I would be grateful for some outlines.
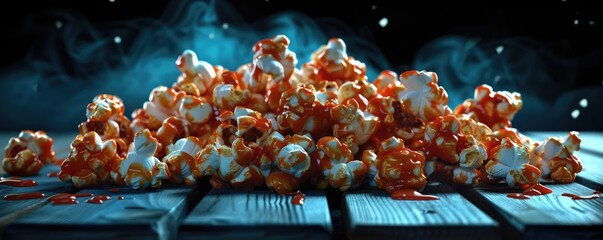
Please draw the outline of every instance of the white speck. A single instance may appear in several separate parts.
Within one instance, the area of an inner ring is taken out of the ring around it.
[[[575,19],[577,20],[574,20],[574,24],[577,25],[579,24],[579,20]]]
[[[588,105],[588,100],[584,98],[580,100],[579,105],[584,108],[586,108]]]
[[[228,29],[229,27],[228,23],[223,23],[222,26],[223,29]]]
[[[56,21],[55,25],[57,29],[60,29],[63,25],[64,24],[60,21]]]
[[[504,50],[504,46],[499,46],[495,48],[497,49],[496,50],[497,54],[499,54]]]
[[[113,2],[112,3],[116,1],[114,0],[109,0],[109,2]]]
[[[573,110],[571,113],[571,117],[575,119],[577,119],[579,117],[580,113],[581,112],[577,109]]]
[[[119,36],[115,36],[114,39],[113,39],[116,44],[120,44],[122,41],[121,37]]]
[[[386,27],[388,23],[388,19],[384,17],[385,18],[383,18],[379,21],[379,25],[384,28],[385,27]]]
[[[501,80],[501,76],[500,75],[496,75],[494,79],[494,84],[496,84]]]
[[[595,23],[592,19],[590,22],[589,20],[589,25],[591,25],[591,26],[595,24]]]
[[[214,33],[211,33],[208,35],[209,39],[214,39],[215,36]]]
[[[377,7],[374,5],[372,5],[372,10],[374,11]]]

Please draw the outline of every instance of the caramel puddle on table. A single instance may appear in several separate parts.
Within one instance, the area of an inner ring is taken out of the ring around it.
[[[410,189],[404,189],[395,191],[391,194],[391,198],[397,200],[438,200],[440,199],[436,196],[430,195],[424,195],[414,190]]]
[[[511,193],[507,194],[507,197],[511,198],[524,200],[526,199],[530,199],[530,196],[544,195],[549,194],[553,192],[552,189],[549,188],[541,184],[535,184],[537,185],[529,186],[522,186],[523,190],[524,189],[522,193]]]
[[[54,195],[47,199],[48,202],[51,202],[52,205],[61,205],[78,204],[77,198],[82,197],[90,197],[94,196],[93,194],[89,193],[77,193],[73,194],[65,193],[60,193],[55,195]]]
[[[37,186],[37,185],[36,181],[33,180],[23,179],[16,177],[11,177],[9,178],[2,178],[0,181],[0,185],[4,185],[14,187],[30,187]]]
[[[592,195],[578,195],[570,193],[563,193],[562,196],[569,197],[573,200],[589,200],[601,198],[600,194],[602,193],[598,191],[594,191]]]
[[[24,200],[41,198],[45,197],[45,194],[44,193],[36,192],[30,192],[28,193],[9,194],[8,194],[3,197],[4,200]]]
[[[301,191],[297,191],[291,200],[291,203],[295,205],[303,205],[305,200],[305,196]]]
[[[102,204],[104,201],[112,199],[110,198],[112,197],[105,195],[99,195],[91,198],[86,201],[87,203],[96,204]]]

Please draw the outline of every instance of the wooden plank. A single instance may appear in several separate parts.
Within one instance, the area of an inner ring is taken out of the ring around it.
[[[71,185],[63,183],[56,177],[48,177],[47,174],[51,172],[55,172],[59,171],[60,167],[56,165],[46,165],[41,170],[38,176],[22,178],[25,179],[30,179],[36,181],[37,186],[29,187],[13,187],[0,185],[0,229],[4,226],[18,215],[28,212],[40,206],[45,203],[45,198],[22,200],[6,200],[2,198],[8,194],[13,194],[33,192],[40,192],[48,196],[58,193],[71,191],[72,189]]]
[[[449,187],[444,185],[429,185],[423,193],[439,196],[440,200],[422,201],[393,200],[385,191],[375,189],[369,190],[359,190],[344,193],[344,219],[346,223],[348,238],[353,239],[479,239],[499,239],[499,231],[498,224],[491,218]]]
[[[146,190],[142,191],[129,188],[118,188],[118,192],[112,192],[110,188],[91,188],[82,190],[78,193],[91,193],[95,195],[106,195],[112,198],[100,204],[92,204],[85,201],[91,197],[78,198],[79,204],[59,205],[48,204],[13,221],[6,230],[5,237],[18,239],[37,239],[41,238],[48,239],[65,239],[65,235],[70,239],[112,239],[116,238],[123,239],[146,239],[150,238],[171,239],[176,238],[179,223],[185,215],[200,198],[203,189],[192,186],[169,186],[155,190]],[[210,184],[201,184],[207,190]],[[123,196],[123,200],[118,199]]]
[[[295,205],[291,203],[292,196],[283,196],[266,190],[260,191],[245,192],[232,189],[217,190],[213,188],[186,218],[181,227],[180,238],[185,239],[321,239],[331,239],[332,228],[327,201],[324,191],[318,190],[305,191],[305,201],[303,205]]]
[[[603,156],[603,132],[584,131],[580,131],[579,135],[582,140],[581,145],[581,151],[585,152],[589,152]],[[537,140],[543,140],[549,137],[554,137],[559,136],[565,138],[568,132],[543,132],[533,131],[531,132],[525,132],[524,134],[531,137],[535,138]]]
[[[564,193],[571,193],[579,195],[592,195],[594,190],[576,183],[571,184],[548,184],[549,188],[553,189],[553,193],[540,196],[533,196],[527,200],[520,200],[507,197],[508,193],[518,191],[509,188],[505,185],[491,185],[468,190],[468,197],[474,201],[480,202],[484,201],[483,209],[492,215],[504,225],[509,225],[513,227],[514,234],[507,233],[505,239],[510,238],[533,239],[586,239],[601,238],[603,233],[603,199],[585,200],[573,200],[569,197],[560,196]]]
[[[576,181],[588,187],[601,191],[603,191],[603,156],[598,156],[594,155],[584,152],[577,152],[576,156],[581,159],[583,166],[583,171],[577,174]]]
[[[96,188],[84,189],[80,191],[97,195],[106,195],[112,198],[101,204],[90,204],[85,202],[90,197],[78,198],[79,204],[71,205],[50,205],[43,199],[23,201],[6,201],[0,202],[0,212],[20,208],[31,201],[35,201],[35,207],[6,221],[3,237],[7,239],[107,239],[115,238],[146,239],[150,237],[166,239],[174,239],[177,233],[178,225],[182,219],[210,188],[209,182],[205,179],[197,186],[168,186],[161,189],[140,191],[125,187],[117,188],[117,192],[109,191],[113,188]],[[58,171],[60,167],[56,165],[46,165],[39,176],[34,177],[38,182],[40,189],[44,189],[48,196],[61,192],[75,192],[70,184],[62,183],[56,178],[50,178],[46,176],[47,172]],[[55,149],[58,159],[66,157],[68,153],[70,144],[76,134],[49,134],[55,141]],[[124,199],[118,200],[121,195]]]
[[[3,197],[8,194],[24,193],[31,192],[40,192],[48,196],[58,193],[72,191],[71,185],[63,183],[56,177],[49,177],[48,173],[58,173],[60,170],[60,166],[52,164],[48,164],[43,166],[38,175],[30,177],[23,177],[23,179],[30,179],[36,181],[37,186],[29,187],[13,187],[2,185],[0,185],[0,229],[13,219],[18,216],[26,213],[45,204],[45,199],[15,200],[4,200]],[[67,157],[71,140],[76,135],[68,133],[66,134],[57,134],[57,142],[55,150],[57,158],[63,158]],[[18,135],[18,133],[14,134],[0,134],[0,140],[7,143],[10,138]],[[8,177],[10,176],[2,171],[1,177]],[[2,150],[2,158],[4,158],[4,153]]]
[[[585,144],[598,144],[592,142],[598,139],[600,146],[603,146],[603,136],[595,137],[598,133],[588,132],[579,134],[581,138],[583,138],[580,151],[575,152],[576,156],[581,159],[583,166],[582,172],[578,173],[576,181],[586,186],[600,191],[603,190],[603,154],[599,155],[592,151],[585,150]],[[563,136],[561,132],[554,132],[550,133],[544,132],[528,132],[527,135],[539,141],[551,136]],[[584,136],[591,136],[585,139]]]

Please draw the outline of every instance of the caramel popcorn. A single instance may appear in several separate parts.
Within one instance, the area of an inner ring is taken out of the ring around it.
[[[262,114],[254,110],[242,107],[236,107],[234,112],[226,111],[220,115],[219,119],[222,122],[210,140],[211,143],[225,144],[231,146],[236,137],[242,137],[246,142],[253,142],[258,145],[261,142],[274,130],[273,125],[275,120],[270,118],[263,117]]]
[[[218,79],[223,82],[214,86],[211,98],[213,104],[221,114],[224,111],[233,111],[235,107],[239,106],[249,108],[264,113],[268,111],[269,107],[265,100],[264,94],[260,93],[252,92],[245,83],[241,73],[232,71],[224,70]],[[241,72],[251,71],[246,68],[245,67]],[[278,98],[274,101],[278,102]]]
[[[353,160],[353,155],[349,148],[334,137],[322,137],[316,144],[317,149],[314,154],[318,160],[320,168],[323,174],[324,178],[328,180],[330,186],[338,189],[342,191],[346,191],[349,189],[357,188],[361,184],[368,169],[366,165],[361,161],[357,160]]]
[[[52,163],[55,159],[55,153],[53,149],[53,142],[52,138],[48,137],[44,131],[38,131],[34,132],[30,130],[23,130],[16,138],[14,137],[10,139],[8,144],[5,148],[5,157],[9,158],[14,157],[21,151],[28,149],[35,154],[38,159],[43,163]]]
[[[306,182],[321,188],[332,187],[344,191],[361,186],[366,178],[370,184],[386,191],[395,199],[424,200],[438,198],[419,194],[429,180],[468,185],[505,182],[510,186],[524,189],[524,194],[547,193],[546,188],[537,182],[541,179],[564,183],[573,182],[582,168],[581,161],[573,153],[581,148],[578,133],[570,132],[567,138],[549,138],[539,143],[522,136],[510,123],[522,106],[521,94],[494,90],[488,85],[477,86],[473,99],[467,99],[452,111],[448,105],[448,96],[434,72],[412,70],[401,73],[383,70],[372,83],[367,80],[365,64],[348,55],[345,41],[334,37],[313,53],[310,61],[297,68],[298,59],[290,47],[290,39],[282,34],[255,42],[252,61],[233,70],[199,60],[193,50],[185,50],[175,62],[181,73],[171,87],[159,86],[152,90],[148,101],[132,113],[132,122],[124,116],[125,106],[119,97],[107,94],[97,95],[86,109],[86,120],[77,127],[81,134],[73,141],[69,158],[61,165],[60,179],[79,188],[114,183],[140,189],[161,187],[163,179],[178,184],[194,185],[201,176],[210,176],[214,188],[232,187],[249,191],[264,184],[280,194],[290,194]],[[23,131],[18,138],[12,138],[5,150],[4,169],[12,175],[35,175],[43,164],[54,160],[52,141],[42,132]]]
[[[313,136],[322,136],[327,135],[327,132],[332,122],[330,115],[330,109],[337,105],[336,94],[331,92],[320,92],[316,93],[312,87],[297,87],[284,92],[281,97],[277,120],[280,131],[291,130],[295,133],[302,134],[309,133]]]
[[[457,117],[461,125],[461,130],[460,128],[461,133],[467,136],[472,136],[478,141],[483,143],[486,147],[486,152],[491,148],[487,146],[487,142],[490,141],[492,134],[493,136],[493,131],[486,125],[480,122],[478,122],[471,118],[465,114]]]
[[[141,108],[137,108],[139,109],[134,110],[132,114],[131,113],[132,121],[130,126],[134,133],[138,133],[138,132],[148,128],[148,115],[147,115],[145,110]]]
[[[193,124],[203,124],[209,122],[213,116],[213,112],[212,105],[206,102],[203,98],[187,95],[181,101],[177,111],[177,115],[180,116],[190,123]]]
[[[395,99],[399,99],[403,96],[401,95],[405,88],[398,79],[397,73],[387,70],[383,70],[380,74],[373,82],[374,86],[379,90],[376,92],[384,97],[391,97]]]
[[[223,145],[219,146],[211,144],[207,145],[198,155],[198,160],[200,163],[201,175],[208,176],[212,176],[211,182],[213,187],[218,188],[222,188],[227,186],[231,186],[243,189],[253,189],[253,187],[260,185],[264,183],[264,175],[260,172],[260,167],[256,165],[258,162],[253,160],[258,159],[257,153],[254,153],[253,149],[243,144],[243,139],[239,137],[234,140],[231,147]]]
[[[166,148],[170,145],[174,143],[179,139],[187,137],[190,135],[188,130],[189,128],[187,122],[181,118],[175,116],[171,116],[163,121],[160,128],[152,134],[154,138],[158,141],[158,146],[156,150],[155,157],[161,158],[167,154],[168,149]]]
[[[102,95],[97,95],[87,107],[86,116],[89,119],[95,121],[106,121],[113,117],[123,115],[125,108],[121,99],[115,96],[107,94],[100,94]]]
[[[2,166],[5,172],[14,176],[32,176],[37,174],[45,163],[52,163],[55,159],[55,153],[53,149],[53,140],[47,136],[45,132],[41,131],[34,132],[30,130],[24,130],[16,137],[11,138],[5,148],[5,156],[2,161]]]
[[[176,115],[181,117],[179,118],[184,121],[188,129],[188,134],[200,137],[206,137],[202,138],[202,143],[206,143],[206,138],[210,135],[215,121],[213,106],[202,98],[193,96],[187,95],[181,101]]]
[[[91,131],[97,132],[101,138],[101,139],[106,140],[112,139],[119,138],[120,133],[119,129],[119,125],[114,121],[110,120],[102,121],[96,121],[89,119],[84,122],[80,123],[78,127],[80,134],[85,134]]]
[[[182,73],[174,84],[173,88],[194,96],[201,96],[206,94],[212,87],[217,74],[213,66],[207,62],[203,61],[199,61],[195,52],[191,50],[186,50],[176,59],[176,64]]]
[[[541,177],[545,179],[550,179],[556,182],[566,183],[570,183],[574,181],[577,173],[581,172],[582,168],[581,160],[577,156],[573,155],[575,151],[579,151],[581,139],[579,137],[577,132],[573,131],[568,133],[567,138],[563,139],[559,137],[554,137],[548,138],[542,142],[536,143],[530,157],[530,163],[539,168],[542,174]]]
[[[339,87],[345,82],[359,80],[363,81],[366,80],[366,65],[363,63],[347,55],[347,48],[345,42],[341,39],[337,38],[333,38],[328,41],[327,45],[323,46],[312,54],[312,61],[305,64],[302,68],[303,75],[306,81],[315,85],[319,85],[321,81],[335,81]]]
[[[278,101],[283,92],[297,85],[292,78],[298,61],[295,53],[288,49],[290,41],[285,35],[278,35],[270,39],[264,39],[259,41],[254,45],[253,50],[254,54],[251,66],[244,74],[244,82],[247,89],[254,93],[264,93],[267,104],[271,110],[275,110],[278,106]]]
[[[529,185],[536,185],[541,175],[540,170],[534,166],[529,164],[529,148],[506,137],[502,139],[502,140],[500,145],[492,149],[493,155],[489,162],[485,165],[485,171],[491,176],[495,178],[504,179],[509,186],[516,187],[521,187],[526,184]]]
[[[139,132],[135,135],[132,147],[123,161],[119,162],[111,173],[111,175],[116,183],[122,183],[135,189],[145,189],[150,187],[155,188],[161,187],[162,183],[161,179],[169,179],[171,175],[169,170],[167,164],[160,161],[154,155],[159,145],[157,140],[152,136],[150,131],[148,129]]]
[[[111,184],[111,173],[117,165],[119,165],[122,159],[117,151],[118,146],[115,140],[102,140],[99,134],[94,131],[90,131],[83,135],[78,135],[73,141],[71,145],[71,150],[67,159],[62,163],[59,175],[59,179],[64,182],[71,182],[77,188],[82,188],[94,186],[102,186]]]
[[[200,164],[200,171],[202,176],[212,176],[211,182],[213,186],[218,188],[222,187],[231,186],[243,189],[251,189],[256,186],[262,185],[271,167],[271,162],[262,161],[264,151],[260,145],[268,136],[273,130],[271,120],[262,116],[259,112],[243,107],[237,107],[232,111],[226,111],[221,114],[219,118],[222,123],[217,127],[215,133],[210,137],[209,144],[198,154],[197,158]]]
[[[402,101],[405,110],[415,116],[416,116],[425,121],[431,121],[440,116],[447,115],[452,112],[448,105],[448,96],[446,92],[442,87],[438,85],[438,79],[436,74],[432,72],[420,71],[406,71],[400,75],[400,80],[405,87],[398,99]]]
[[[19,136],[11,138],[4,149],[4,159],[2,159],[2,167],[5,172],[13,176],[32,176],[37,174],[45,163],[50,163],[54,161],[55,155],[52,145],[52,138],[48,137],[45,132],[41,131],[34,132],[30,130],[26,130],[19,132]]]
[[[281,194],[293,192],[301,183],[311,177],[314,172],[317,168],[317,162],[310,157],[316,148],[312,139],[308,136],[295,134],[296,135],[283,137],[279,136],[274,138],[279,139],[273,148],[265,150],[272,153],[277,168],[270,173],[267,178],[266,181],[267,186],[272,188]]]
[[[467,114],[473,119],[486,125],[495,131],[509,127],[511,127],[511,121],[516,113],[522,108],[522,104],[521,95],[517,92],[512,93],[505,91],[494,92],[492,87],[484,84],[477,87],[474,94],[474,99],[468,99],[464,102],[455,108],[454,112],[456,115]]]
[[[364,81],[354,81],[352,82],[347,82],[342,84],[339,88],[337,94],[337,98],[339,103],[343,103],[350,99],[354,99],[357,103],[360,109],[365,111],[368,104],[368,100],[376,96],[376,87],[371,83]]]
[[[383,97],[379,96],[371,99],[368,108],[368,112],[378,117],[381,121],[381,130],[375,135],[380,135],[382,139],[394,136],[401,138],[406,141],[410,141],[422,139],[425,131],[425,121],[409,112],[407,108],[405,108],[402,102],[392,97]]]
[[[397,191],[401,190],[410,189],[420,191],[426,186],[426,178],[424,171],[425,157],[419,152],[413,151],[405,147],[403,141],[398,138],[392,137],[382,141],[376,154],[377,158],[376,160],[378,173],[375,177],[376,186],[381,189],[385,190],[392,195]]]
[[[354,155],[359,151],[359,145],[365,144],[375,132],[379,125],[379,119],[371,114],[360,110],[357,102],[353,99],[350,99],[342,104],[335,106],[331,111],[331,117],[335,123],[333,126],[333,136],[340,139],[349,147]]]
[[[220,109],[229,110],[233,110],[237,106],[241,106],[251,99],[251,93],[248,91],[235,88],[235,86],[231,84],[222,84],[215,87],[213,91],[213,95],[212,102],[214,105]]]
[[[130,120],[124,116],[125,107],[122,100],[116,96],[108,94],[101,94],[94,97],[91,103],[88,104],[86,114],[87,120],[78,126],[81,135],[85,134],[89,131],[94,131],[98,133],[103,140],[112,139],[124,142],[121,145],[131,142],[133,134]]]
[[[119,128],[119,137],[123,139],[127,142],[132,141],[133,133],[130,127],[131,122],[128,118],[124,116],[125,107],[123,103],[122,99],[116,96],[108,94],[100,94],[95,97],[92,102],[88,105],[86,114],[87,118],[93,121],[104,122],[102,121],[113,120],[118,124]],[[110,111],[106,112],[102,111],[96,111],[95,107],[99,104],[103,106],[105,102],[108,106]]]
[[[457,183],[468,184],[473,184],[477,183],[478,169],[488,157],[484,145],[478,141],[471,135],[466,136],[461,131],[461,123],[454,115],[445,115],[437,118],[428,124],[425,131],[426,150],[426,154],[429,159],[436,157],[440,160],[450,164],[458,164],[459,166],[453,170],[453,181]]]
[[[178,184],[183,182],[187,185],[195,185],[197,177],[201,176],[199,163],[196,157],[203,147],[201,140],[195,137],[180,138],[176,143],[167,147],[169,153],[161,160],[168,165],[171,176],[170,181]]]
[[[9,157],[5,157],[2,162],[2,166],[5,172],[13,176],[32,176],[38,174],[41,168],[44,164],[40,160],[35,153],[34,153],[29,149],[25,149],[20,151],[14,156]]]
[[[171,116],[175,116],[178,109],[180,101],[187,93],[179,91],[178,92],[170,88],[163,86],[159,86],[152,91],[149,97],[149,101],[144,103],[143,108],[147,117],[147,125],[150,130],[154,130],[158,129],[161,125],[163,121]]]

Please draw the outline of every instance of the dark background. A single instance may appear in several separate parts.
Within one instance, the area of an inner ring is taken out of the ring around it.
[[[322,35],[316,37],[325,44],[325,37],[342,37],[348,44],[349,54],[367,62],[368,67],[387,68],[400,72],[416,68],[435,71],[451,97],[451,108],[465,98],[472,97],[472,89],[480,83],[494,84],[495,90],[518,91],[524,95],[524,110],[518,114],[514,126],[522,130],[603,130],[600,121],[602,79],[598,73],[602,68],[603,45],[600,13],[593,7],[573,0],[543,1],[538,8],[527,8],[512,1],[504,1],[501,9],[482,7],[478,9],[460,8],[432,8],[440,4],[426,1],[423,6],[399,6],[399,1],[330,1],[328,5],[323,1],[237,1],[219,2],[215,19],[206,13],[202,15],[219,27],[224,19],[229,19],[231,30],[241,26],[239,38],[246,38],[246,31],[257,31],[261,37],[264,27],[273,25],[260,23],[273,21],[272,16],[285,13],[290,19],[302,14],[315,21]],[[197,1],[182,1],[178,3],[163,1],[98,1],[21,1],[10,7],[5,6],[0,9],[1,42],[2,52],[0,78],[3,89],[1,130],[17,131],[23,128],[74,131],[78,122],[84,121],[85,105],[96,93],[85,93],[81,86],[94,85],[86,72],[96,73],[106,68],[113,71],[138,60],[132,56],[149,56],[133,52],[143,31],[170,27],[182,15],[165,12],[175,9],[174,5],[186,5]],[[109,60],[119,55],[121,60],[87,64],[87,59],[99,54],[75,57],[64,52],[79,51],[85,47],[71,49],[70,44],[77,45],[81,39],[91,46],[96,39],[112,39],[112,31],[124,36],[119,50],[108,50],[100,55]],[[94,34],[77,35],[78,41],[70,42],[68,37],[58,38],[53,32],[57,19],[72,19],[72,22],[61,20],[65,27],[85,23],[86,28],[95,29]],[[39,72],[39,65],[48,65],[39,78],[50,90],[40,93],[37,84],[32,96],[20,98],[15,92],[27,85],[27,74],[13,74],[13,72]],[[150,89],[140,88],[145,94],[120,95],[126,103],[128,113],[141,106]],[[62,101],[56,98],[73,95],[75,89],[61,86],[72,85],[71,81],[79,84],[77,97]],[[166,54],[175,60],[181,49],[168,49]],[[174,70],[172,79],[166,79],[159,84],[171,85],[178,73]],[[378,24],[383,17],[389,19],[385,28]],[[43,105],[37,103],[55,100],[62,103]],[[495,53],[496,46],[506,46],[501,53]],[[587,99],[588,107],[578,105],[583,98]],[[580,109],[579,117],[573,118],[570,113]],[[23,111],[20,117],[6,117]],[[250,46],[237,46],[249,52]],[[373,69],[373,77],[382,69]],[[30,103],[14,104],[23,100]],[[120,78],[119,73],[110,78]],[[483,66],[479,62],[491,62]],[[64,117],[56,117],[66,111]],[[205,22],[196,25],[205,27]],[[45,79],[60,79],[49,82]]]

